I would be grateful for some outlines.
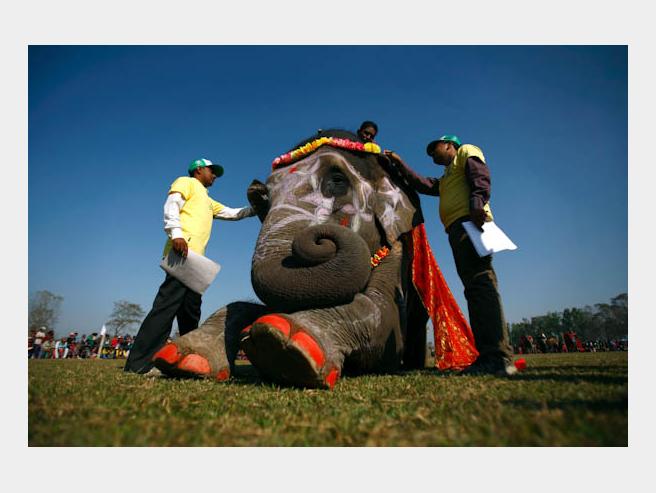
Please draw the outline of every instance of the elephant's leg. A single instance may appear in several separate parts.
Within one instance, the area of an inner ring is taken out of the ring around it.
[[[267,313],[267,308],[262,305],[244,302],[236,302],[223,307],[208,318],[201,326],[166,345],[154,355],[153,362],[165,375],[180,377],[196,377],[213,378],[219,381],[226,381],[234,368],[234,361],[239,348],[239,332],[258,318]]]
[[[399,315],[395,297],[399,284],[401,256],[401,244],[396,244],[386,259],[373,271],[365,293],[357,294],[351,303],[330,308],[306,310],[290,314],[274,314],[261,317],[243,334],[242,345],[250,361],[264,376],[281,383],[304,387],[332,388],[341,374],[346,358],[352,358],[366,369],[373,370],[386,363],[399,363],[403,346],[399,323]]]

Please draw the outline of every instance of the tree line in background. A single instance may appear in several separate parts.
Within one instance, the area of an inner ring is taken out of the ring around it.
[[[29,299],[28,306],[28,332],[35,331],[42,327],[49,329],[53,329],[59,317],[62,302],[64,298],[47,290],[38,291]]]
[[[628,335],[628,293],[622,293],[611,299],[609,303],[601,303],[581,308],[568,308],[561,312],[550,312],[545,315],[524,319],[520,322],[510,324],[509,328],[512,345],[518,345],[522,336],[535,336],[541,334],[561,334],[565,332],[575,332],[577,336],[584,340],[598,340],[619,339]]]
[[[28,306],[28,333],[32,333],[44,326],[47,330],[53,330],[59,318],[62,303],[64,298],[47,290],[38,291],[30,298]],[[134,330],[135,326],[141,322],[145,314],[140,305],[123,300],[114,302],[114,308],[110,316],[105,325],[110,335],[115,336],[119,336],[127,334]],[[95,329],[88,329],[90,333]]]
[[[518,323],[510,323],[509,328],[512,345],[518,345],[522,336],[534,336],[542,334],[561,334],[565,332],[574,332],[579,337],[585,340],[602,340],[623,338],[628,335],[628,293],[622,293],[611,299],[609,303],[602,303],[582,308],[568,308],[561,312],[550,312],[545,315],[524,319]],[[29,301],[28,324],[28,332],[35,331],[41,327],[53,329],[59,317],[63,297],[46,290],[35,292]],[[140,305],[124,300],[114,302],[114,309],[106,323],[110,335],[118,336],[131,333],[142,320],[145,314]]]

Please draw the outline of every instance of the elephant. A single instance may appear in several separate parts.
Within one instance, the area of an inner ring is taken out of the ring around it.
[[[427,243],[419,199],[375,143],[360,143],[356,135],[341,129],[318,131],[275,160],[266,184],[254,179],[246,193],[262,224],[252,257],[251,284],[261,303],[239,301],[230,303],[212,314],[198,328],[170,342],[155,354],[153,362],[166,375],[180,377],[204,377],[226,382],[235,372],[234,362],[240,347],[263,379],[285,386],[332,389],[342,376],[425,368],[427,324],[430,315],[436,336],[436,349],[446,363],[440,369],[459,369],[471,363],[477,355],[471,331],[443,279],[430,251],[418,247]],[[441,292],[435,293],[434,285],[441,287]]]

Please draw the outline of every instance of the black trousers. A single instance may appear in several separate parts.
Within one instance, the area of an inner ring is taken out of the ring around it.
[[[153,367],[151,360],[155,353],[164,346],[170,334],[174,318],[177,318],[180,335],[183,335],[198,327],[201,313],[202,296],[188,288],[182,283],[173,277],[167,274],[155,298],[152,308],[142,323],[135,339],[124,368],[127,372],[145,373]]]
[[[509,343],[508,330],[498,289],[497,277],[492,265],[492,254],[480,258],[462,225],[464,219],[460,219],[450,226],[447,231],[458,274],[464,286],[464,292],[468,307],[469,319],[476,345],[482,359],[502,357],[509,360],[512,356],[512,349]]]

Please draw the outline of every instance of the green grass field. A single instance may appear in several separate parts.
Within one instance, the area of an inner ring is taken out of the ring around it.
[[[527,355],[528,369],[514,378],[444,376],[431,369],[409,373],[343,378],[332,391],[283,388],[260,381],[249,365],[239,367],[243,375],[223,385],[209,381],[143,377],[122,372],[123,360],[29,360],[28,445],[33,446],[628,446],[628,377],[627,352],[540,355]]]

